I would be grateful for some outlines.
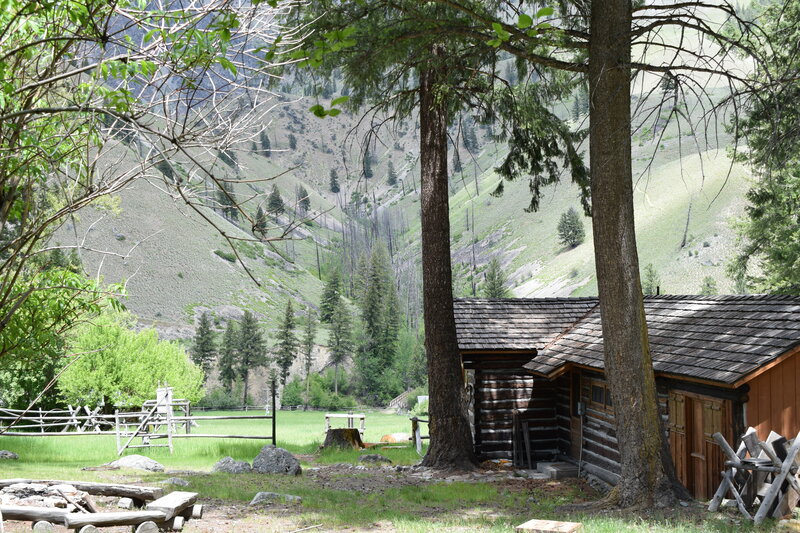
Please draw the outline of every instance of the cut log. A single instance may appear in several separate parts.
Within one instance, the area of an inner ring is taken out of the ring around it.
[[[99,533],[99,532],[98,528],[93,525],[86,525],[82,527],[81,527],[78,533]]]
[[[83,497],[82,501],[84,505],[90,512],[95,513],[100,512],[93,498],[88,493]]]
[[[323,444],[323,448],[327,448],[331,447],[342,448],[360,449],[364,447],[358,428],[332,428],[327,431],[325,440]]]
[[[193,519],[198,519],[202,518],[203,512],[203,504],[194,504],[192,507],[188,508],[181,512],[181,516],[183,516],[186,520]]]
[[[135,529],[135,533],[159,533],[159,528],[156,523],[151,521],[148,521],[141,524]]]
[[[32,527],[32,531],[36,533],[52,533],[55,529],[53,524],[48,521],[36,521]]]
[[[2,514],[4,520],[16,520],[33,522],[40,521],[46,521],[59,524],[64,524],[65,517],[69,512],[64,509],[41,507],[26,506],[0,505],[0,514]]]
[[[181,516],[175,516],[173,519],[166,523],[166,528],[173,531],[181,531],[186,520]]]
[[[563,522],[551,520],[543,520],[533,519],[520,525],[515,528],[515,531],[523,531],[539,533],[575,533],[583,531],[582,523],[570,522]]]
[[[179,514],[185,509],[189,508],[196,502],[198,494],[193,492],[175,491],[154,501],[149,503],[145,508],[149,511],[158,511],[164,513],[166,517],[165,520],[169,520]]]
[[[70,513],[65,515],[63,520],[67,528],[72,529],[79,529],[86,525],[93,525],[99,527],[105,527],[127,525],[138,525],[147,521],[153,521],[158,523],[166,521],[165,513],[158,511],[129,511],[125,512],[95,513]]]
[[[77,489],[93,495],[126,497],[148,501],[157,499],[163,495],[163,489],[159,487],[144,487],[132,485],[100,483],[76,481],[48,480],[18,479],[4,479],[0,481],[0,489],[18,483],[33,483],[49,485],[67,484],[73,486]]]
[[[122,509],[129,510],[133,508],[133,500],[130,498],[124,497],[126,498],[120,498],[120,499],[117,504],[117,507]]]

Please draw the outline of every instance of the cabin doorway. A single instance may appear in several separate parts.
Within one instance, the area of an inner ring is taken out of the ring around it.
[[[729,405],[730,401],[703,395],[685,392],[671,391],[669,397],[670,447],[678,478],[695,498],[703,500],[709,499],[719,482],[720,474],[724,468],[724,459],[712,436],[716,432],[721,432],[726,439],[731,440],[729,419],[730,413]]]

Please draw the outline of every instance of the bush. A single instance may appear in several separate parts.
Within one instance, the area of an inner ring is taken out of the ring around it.
[[[224,260],[234,263],[236,262],[236,256],[232,252],[228,252],[221,250],[216,249],[218,250],[214,250],[214,253]]]
[[[241,394],[235,390],[231,391],[227,391],[222,387],[216,387],[207,393],[197,404],[200,407],[205,407],[215,409],[228,409],[239,406],[240,402]]]
[[[417,403],[418,396],[428,396],[428,391],[427,387],[418,387],[413,389],[409,395],[407,402],[407,407],[410,412],[416,407]]]
[[[411,414],[418,417],[423,416],[428,416],[428,403],[429,405],[428,399],[424,401],[419,403],[411,410]]]
[[[297,377],[285,386],[282,393],[282,405],[287,406],[292,406],[303,405],[304,385]]]

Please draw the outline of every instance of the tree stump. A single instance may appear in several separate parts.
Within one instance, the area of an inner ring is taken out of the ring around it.
[[[323,448],[335,447],[340,448],[360,449],[364,447],[363,443],[361,439],[359,430],[356,428],[332,428],[327,431],[325,440],[323,444]]]

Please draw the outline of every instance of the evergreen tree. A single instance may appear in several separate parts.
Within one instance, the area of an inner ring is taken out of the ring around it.
[[[642,290],[644,295],[654,295],[658,294],[661,281],[658,273],[652,263],[648,263],[645,267],[642,279]]]
[[[295,135],[290,133],[288,136],[288,141],[290,150],[295,150],[297,147],[297,140],[295,136]]]
[[[489,263],[485,275],[485,280],[482,289],[483,296],[487,298],[505,298],[510,296],[510,292],[506,287],[506,277],[497,258],[493,258]]]
[[[272,189],[268,197],[267,206],[268,212],[272,214],[275,219],[281,214],[285,212],[285,207],[284,202],[276,185],[273,185]]]
[[[340,193],[340,188],[338,180],[338,174],[335,168],[331,168],[330,173],[329,190],[333,193]]]
[[[260,133],[260,141],[262,153],[266,157],[271,157],[271,145],[268,134],[265,130]]]
[[[218,365],[219,371],[219,378],[223,387],[228,393],[232,392],[232,386],[237,376],[237,368],[239,356],[238,333],[235,320],[229,320],[225,330],[220,348],[220,356]]]
[[[320,305],[320,320],[324,323],[331,323],[334,310],[339,304],[341,300],[341,277],[339,271],[335,270],[329,278],[324,288]]]
[[[560,242],[566,246],[575,247],[584,242],[585,236],[585,231],[583,222],[580,215],[574,208],[570,207],[561,217],[557,229]]]
[[[214,340],[214,334],[212,330],[209,318],[207,313],[202,313],[195,335],[191,351],[192,361],[202,369],[204,374],[204,383],[207,378],[213,362],[216,357],[216,348]]]
[[[372,157],[369,148],[366,148],[364,152],[363,161],[363,172],[365,179],[371,179],[374,175],[372,167]]]
[[[238,170],[238,158],[235,152],[228,150],[221,150],[218,155],[220,160],[225,164],[234,170]]]
[[[340,298],[332,314],[328,348],[330,352],[330,362],[334,367],[334,393],[338,394],[339,367],[348,358],[352,355],[353,347],[350,314],[344,301]]]
[[[398,179],[392,161],[389,161],[387,171],[387,183],[389,186],[393,186],[397,184]]]
[[[238,367],[238,373],[243,381],[243,405],[248,405],[248,389],[250,372],[267,364],[267,354],[262,332],[257,320],[255,316],[247,309],[244,314],[240,327],[238,343],[239,352]]]
[[[462,127],[462,141],[464,146],[469,152],[473,154],[477,153],[479,149],[477,137],[475,132],[475,128],[473,123],[465,123]]]
[[[298,347],[298,341],[294,331],[296,323],[295,322],[294,312],[291,300],[288,300],[283,322],[281,324],[277,334],[276,357],[276,362],[279,369],[280,384],[285,385],[291,366],[296,358]]]
[[[296,199],[300,210],[303,214],[307,213],[310,209],[311,204],[309,194],[305,187],[302,185],[298,185],[296,191]]]
[[[258,206],[256,214],[255,221],[253,229],[255,233],[261,234],[265,234],[267,230],[267,225],[266,216],[261,206]]]
[[[461,173],[462,171],[462,167],[461,160],[459,154],[457,150],[454,150],[452,161],[453,174]]]
[[[305,406],[307,408],[309,399],[310,379],[311,370],[314,360],[313,350],[315,342],[317,321],[313,310],[309,309],[307,314],[303,337],[301,345],[303,358],[306,385]]]
[[[222,188],[217,190],[217,201],[224,217],[232,221],[238,221],[239,212],[235,200],[234,185],[228,181],[220,181]]]
[[[702,281],[702,283],[699,294],[702,295],[715,295],[719,294],[719,293],[716,281],[712,276],[706,276]]]

